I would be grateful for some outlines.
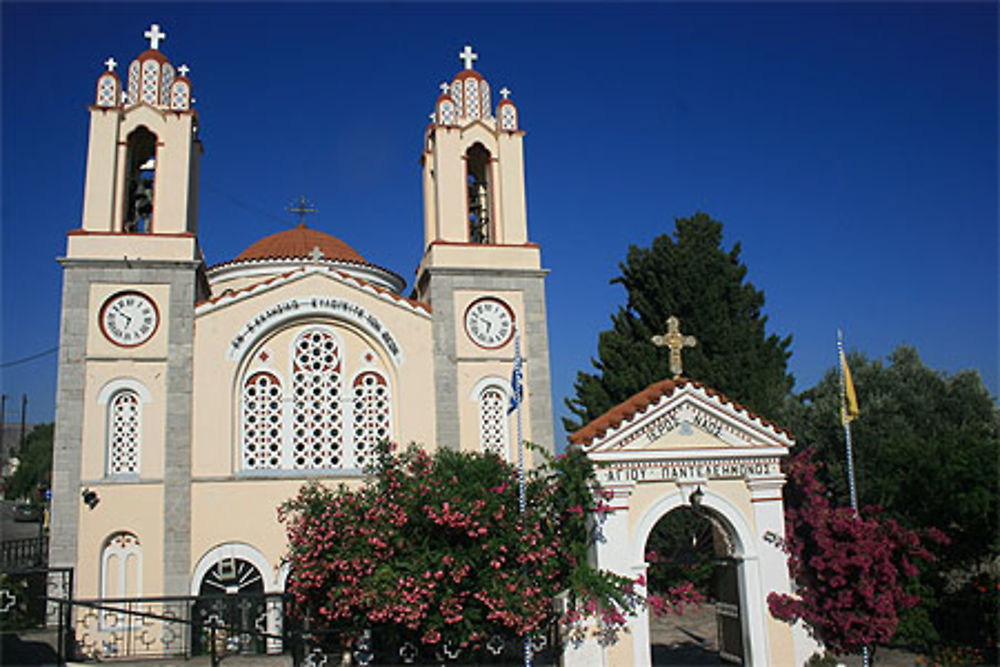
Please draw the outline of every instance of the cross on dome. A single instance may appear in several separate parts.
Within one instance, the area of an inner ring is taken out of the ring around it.
[[[305,216],[309,214],[318,212],[318,209],[309,203],[304,195],[300,195],[297,201],[286,209],[290,212],[298,216],[300,225],[305,225]]]
[[[459,58],[464,61],[465,69],[469,70],[473,69],[473,62],[478,59],[478,54],[474,53],[470,45],[465,45],[463,51],[459,53]]]
[[[153,50],[158,50],[160,41],[166,39],[167,33],[161,32],[159,24],[154,23],[150,27],[144,34],[144,37],[150,40],[150,48]]]
[[[177,68],[178,73],[182,76],[186,77],[187,73],[191,70],[190,69],[186,64],[183,64]]]
[[[312,250],[308,254],[308,256],[312,261],[317,262],[324,258],[325,256],[322,250],[318,246],[314,246]]]
[[[506,86],[499,91],[505,101],[508,98],[511,93],[511,92]]]
[[[668,347],[670,351],[670,368],[675,380],[680,377],[683,369],[682,364],[681,352],[684,347],[693,347],[698,343],[694,336],[680,334],[678,317],[670,316],[667,320],[667,334],[653,336],[651,339],[655,346]]]
[[[108,71],[113,72],[118,63],[113,57],[109,57],[104,63]]]
[[[442,92],[443,93],[447,94],[449,92],[450,86],[447,82],[442,82],[439,86]]]

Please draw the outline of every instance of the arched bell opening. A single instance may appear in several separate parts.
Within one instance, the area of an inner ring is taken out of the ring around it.
[[[469,242],[476,244],[488,244],[496,242],[493,224],[493,186],[490,176],[491,154],[481,143],[476,143],[466,151],[468,223]]]
[[[647,589],[649,595],[677,601],[679,591],[690,591],[683,596],[693,602],[651,608],[649,621],[652,664],[730,665],[743,663],[743,620],[740,611],[740,560],[732,529],[719,515],[695,503],[671,510],[658,520],[646,541]]]
[[[152,231],[152,223],[156,173],[156,155],[157,137],[144,126],[140,126],[130,133],[127,140],[125,189],[125,197],[123,217],[123,231],[127,233],[147,233]]]

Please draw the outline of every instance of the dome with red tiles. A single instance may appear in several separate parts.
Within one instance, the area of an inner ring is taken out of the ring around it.
[[[364,257],[350,246],[338,238],[318,230],[311,229],[304,224],[299,224],[294,228],[276,233],[257,241],[237,256],[235,261],[275,259],[303,259],[312,258],[366,264]]]
[[[406,284],[402,277],[392,271],[371,263],[347,243],[327,233],[311,228],[302,223],[294,227],[268,236],[255,242],[233,259],[211,267],[207,272],[214,289],[241,288],[246,280],[257,281],[308,267],[328,269],[342,276],[346,275],[400,295]]]

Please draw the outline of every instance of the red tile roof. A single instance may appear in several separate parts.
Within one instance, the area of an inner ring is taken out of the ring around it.
[[[320,231],[308,228],[302,223],[294,228],[282,231],[259,240],[238,255],[235,261],[255,259],[307,258],[317,246],[323,254],[325,259],[345,261],[365,264],[369,263],[358,252],[340,239]]]
[[[748,409],[719,392],[700,382],[686,378],[679,378],[675,380],[665,380],[656,382],[595,419],[579,430],[569,435],[569,440],[576,445],[588,445],[598,438],[603,437],[608,430],[615,428],[653,404],[657,403],[663,396],[670,396],[676,389],[688,385],[701,389],[708,395],[716,398],[722,402],[731,404],[735,410],[746,412],[748,416],[792,438],[794,437],[790,431],[774,423],[755,414]]]

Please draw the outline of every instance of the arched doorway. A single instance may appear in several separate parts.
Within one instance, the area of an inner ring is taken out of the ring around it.
[[[264,653],[267,646],[266,638],[257,633],[267,632],[269,626],[268,601],[265,595],[264,576],[252,562],[236,557],[225,557],[218,560],[204,572],[198,587],[198,598],[192,610],[192,618],[196,623],[192,638],[193,655],[211,653],[212,629],[214,625],[214,631],[216,653]]]
[[[649,594],[670,599],[675,591],[688,590],[686,597],[695,601],[649,614],[652,665],[684,664],[697,665],[716,665],[743,664],[743,631],[739,597],[740,586],[738,562],[733,537],[728,526],[709,510],[695,505],[678,507],[668,512],[656,523],[646,541],[647,589]]]

